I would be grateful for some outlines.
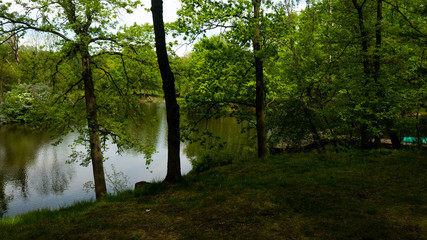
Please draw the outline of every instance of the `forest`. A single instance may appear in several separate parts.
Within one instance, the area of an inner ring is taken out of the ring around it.
[[[6,148],[0,145],[0,239],[426,239],[426,215],[425,151],[427,142],[427,4],[423,0],[180,0],[175,22],[165,22],[165,14],[170,13],[168,1],[108,0],[14,0],[0,0],[0,137],[0,143],[17,152],[5,127],[24,126],[20,139],[29,131],[49,133],[38,141],[59,145],[70,132],[77,136],[69,147],[68,162],[92,167],[94,201],[80,202],[58,211],[37,210],[26,215],[1,219],[13,204],[8,192],[18,192],[26,199],[31,180],[27,169],[19,168],[20,159],[6,159]],[[148,112],[163,110],[167,124],[166,147],[166,177],[156,183],[140,182],[142,188],[113,194],[106,189],[111,177],[123,177],[126,172],[104,172],[109,161],[106,153],[113,143],[118,155],[130,151],[143,155],[147,164],[153,161],[157,137],[145,139],[135,130],[160,131],[160,125],[146,124],[152,120]],[[241,129],[252,145],[243,147],[220,137],[202,124],[217,119],[220,127],[223,119],[233,119],[240,127],[224,128],[230,135]],[[59,197],[70,181],[57,168],[39,177],[41,184],[48,181]],[[188,176],[181,172],[183,144],[188,153],[202,147],[202,154],[191,159],[192,169]],[[139,18],[149,15],[153,22],[141,24],[122,22],[124,14]],[[49,182],[49,173],[64,185]],[[38,146],[30,143],[23,141],[34,153]],[[165,108],[147,107],[151,103],[159,104]],[[6,172],[8,163],[14,171]],[[37,141],[38,135],[30,135]]]
[[[208,132],[194,134],[194,126],[203,119],[231,117],[248,124],[246,131],[253,131],[253,140],[256,144],[256,156],[262,160],[276,152],[325,151],[331,147],[337,151],[352,149],[403,148],[405,138],[415,148],[425,148],[427,133],[427,52],[427,6],[423,0],[331,0],[306,1],[305,9],[298,8],[300,2],[291,0],[246,0],[232,1],[210,0],[181,0],[181,8],[177,10],[178,20],[163,24],[161,1],[152,0],[153,25],[119,25],[121,11],[138,16],[151,13],[135,10],[142,5],[140,1],[125,0],[113,1],[66,0],[62,1],[19,1],[0,1],[0,123],[5,124],[24,124],[37,129],[47,129],[58,139],[68,132],[77,132],[81,135],[75,143],[86,146],[87,152],[75,152],[70,160],[93,165],[96,195],[99,199],[106,193],[103,169],[103,143],[110,139],[120,150],[135,149],[149,156],[155,150],[141,142],[129,127],[144,117],[139,104],[154,99],[166,102],[168,126],[169,160],[166,181],[175,182],[181,175],[179,167],[179,141],[199,141],[213,136]],[[184,45],[192,45],[191,51],[179,56],[172,50]],[[192,121],[179,121],[183,112],[198,117]]]

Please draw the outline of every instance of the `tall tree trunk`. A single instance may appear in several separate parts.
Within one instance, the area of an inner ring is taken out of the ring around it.
[[[96,199],[102,198],[106,193],[106,184],[103,165],[103,155],[101,150],[101,146],[99,134],[99,126],[97,117],[97,113],[95,93],[93,81],[92,76],[91,63],[91,59],[88,48],[87,46],[82,46],[81,52],[82,56],[82,76],[84,83],[85,93],[86,107],[88,127],[89,132],[90,152],[92,163],[95,186]]]
[[[358,4],[357,0],[352,0],[354,6],[357,11],[358,17],[358,22],[361,40],[361,44],[362,48],[361,50],[362,56],[362,60],[364,76],[365,81],[363,85],[366,86],[369,82],[371,75],[371,65],[369,57],[368,48],[369,44],[368,43],[369,39],[368,38],[368,32],[366,31],[364,23],[363,6],[366,2],[366,1],[361,5]],[[361,145],[362,148],[371,148],[371,137],[368,131],[369,125],[366,123],[362,123],[360,127]],[[368,119],[368,116],[364,115],[363,118]],[[366,90],[366,96],[368,96],[368,92]]]
[[[180,160],[180,131],[179,127],[180,123],[179,106],[177,103],[175,89],[175,79],[170,67],[166,46],[165,34],[163,18],[163,0],[151,0],[152,7],[151,10],[152,11],[155,35],[157,57],[163,83],[163,90],[165,95],[168,127],[168,166],[165,181],[171,183],[176,182],[181,177]]]
[[[361,40],[362,50],[361,48],[363,67],[365,80],[365,84],[367,84],[369,79],[371,75],[371,69],[368,50],[368,45],[369,47],[368,41],[369,41],[368,37],[368,33],[365,28],[364,21],[363,9],[363,5],[359,5],[356,0],[352,0],[353,4],[357,11],[358,15],[358,21]]]
[[[258,154],[258,158],[267,158],[267,137],[265,125],[265,88],[264,84],[263,63],[263,59],[260,55],[261,48],[260,41],[260,25],[259,18],[260,14],[261,0],[253,0],[254,9],[255,31],[254,30],[253,46],[255,58],[256,82],[256,117],[257,125],[256,123],[257,132]]]
[[[381,64],[381,58],[382,36],[382,23],[383,15],[382,0],[377,0],[377,21],[375,27],[376,27],[375,34],[376,41],[374,55],[374,71],[373,78],[375,82],[377,87],[376,91],[382,91],[376,94],[376,95],[381,98],[385,97],[384,91],[383,87],[381,87],[379,82],[380,78]],[[391,140],[393,148],[397,149],[401,148],[401,143],[396,130],[394,130],[394,122],[390,119],[386,119],[385,125],[387,129],[388,134]],[[389,108],[389,106],[385,106],[386,112]]]
[[[375,34],[376,38],[375,52],[374,59],[374,78],[375,82],[379,82],[381,63],[381,57],[382,37],[382,25],[381,27],[383,15],[382,14],[382,0],[377,0],[377,21],[375,26],[376,28]]]

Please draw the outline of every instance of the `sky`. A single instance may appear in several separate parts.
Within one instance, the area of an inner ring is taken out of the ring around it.
[[[142,0],[144,7],[135,10],[133,14],[129,14],[123,13],[122,20],[127,25],[132,25],[133,23],[142,24],[147,23],[152,24],[152,17],[151,12],[147,12],[144,8],[150,8],[151,4],[151,0]],[[165,23],[169,22],[173,22],[177,20],[177,16],[176,12],[181,6],[179,0],[163,0],[163,17]],[[191,44],[183,44],[175,47],[174,50],[178,56],[182,56],[189,52],[191,52],[192,48]],[[301,1],[296,10],[300,10],[306,7],[305,1]],[[172,36],[168,36],[167,41],[173,42],[174,40]],[[182,42],[182,37],[177,41]],[[218,33],[220,31],[215,31]]]
[[[151,0],[141,0],[144,6],[141,8],[135,9],[133,14],[127,14],[123,12],[121,17],[122,23],[128,25],[133,25],[133,23],[142,24],[148,23],[153,24],[151,12],[144,10],[151,7]],[[172,22],[176,21],[178,17],[176,13],[178,9],[180,9],[180,0],[163,0],[163,18],[165,23]],[[174,47],[173,49],[178,56],[182,56],[191,51],[192,49],[191,45],[186,44],[182,44]],[[167,36],[167,41],[172,42],[175,40],[172,36]],[[182,42],[182,38],[178,38],[177,41]]]
[[[120,17],[119,15],[120,25],[125,25],[125,24],[129,26],[135,24],[133,23],[142,24],[147,23],[152,24],[152,17],[151,12],[146,11],[146,8],[150,8],[151,4],[151,0],[141,0],[144,6],[134,10],[134,14],[128,14],[124,11],[122,11],[122,15]],[[180,0],[163,0],[163,17],[165,23],[172,22],[177,20],[177,16],[176,12],[180,7]],[[175,46],[174,50],[178,56],[182,56],[187,53],[191,51],[191,45],[185,44],[181,44],[183,45]],[[21,43],[26,44],[34,44],[34,41],[40,41],[40,35],[35,33],[30,33],[25,37]],[[305,7],[304,1],[300,1],[302,2],[297,9]],[[173,36],[168,36],[167,41],[173,41],[176,40],[171,37]],[[12,0],[6,0],[6,2],[15,2]],[[182,42],[182,39],[176,39],[180,42]]]
[[[151,4],[151,0],[142,0],[143,5],[145,6],[142,8],[136,9],[132,15],[127,14],[123,14],[123,18],[124,22],[128,25],[130,25],[135,22],[139,24],[148,23],[152,24],[152,16],[150,12],[146,12],[144,8],[150,8]],[[163,3],[163,12],[164,22],[172,22],[176,20],[177,20],[177,16],[176,11],[180,8],[180,4],[179,0],[164,0]]]
[[[119,17],[120,25],[133,25],[134,23],[141,24],[147,23],[152,24],[152,17],[151,12],[146,11],[146,8],[151,8],[151,0],[141,0],[144,6],[134,10],[134,14],[127,14],[126,11],[122,11],[122,13]],[[163,0],[163,17],[165,23],[172,22],[177,20],[177,16],[176,12],[180,7],[180,0]],[[41,34],[34,32],[28,32],[22,40],[21,38],[21,44],[28,45],[34,45],[38,46],[43,45],[44,38]],[[183,45],[175,47],[176,53],[181,56],[190,51],[191,51],[191,48],[187,47],[189,45],[181,46]],[[170,36],[166,39],[169,41],[174,41],[174,39]],[[14,3],[14,0],[7,0],[4,2],[9,2]],[[19,11],[19,8],[11,8],[16,11]]]

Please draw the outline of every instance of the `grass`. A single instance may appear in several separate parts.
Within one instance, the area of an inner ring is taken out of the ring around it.
[[[339,153],[329,152],[322,154],[313,153],[287,154],[269,157],[265,160],[247,160],[217,167],[201,173],[193,173],[183,178],[182,182],[176,185],[166,185],[155,183],[135,192],[127,191],[96,202],[81,203],[56,211],[38,211],[13,218],[5,219],[0,222],[0,239],[195,239],[381,239],[427,239],[427,154],[423,152],[380,150],[367,152],[353,151]]]

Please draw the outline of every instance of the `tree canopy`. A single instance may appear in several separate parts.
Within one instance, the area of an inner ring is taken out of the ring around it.
[[[161,1],[153,1],[154,26],[147,24],[118,27],[120,11],[131,12],[142,3],[129,0],[104,0],[24,1],[20,0],[13,3],[0,1],[0,95],[1,101],[0,122],[46,124],[59,135],[74,130],[82,133],[78,143],[87,144],[89,150],[86,154],[76,153],[72,155],[93,163],[97,197],[106,193],[102,170],[102,141],[109,138],[121,148],[136,147],[150,156],[154,149],[140,144],[129,129],[130,122],[136,122],[144,115],[139,106],[146,96],[164,98],[172,110],[168,114],[170,145],[175,147],[173,176],[179,176],[179,140],[191,139],[187,133],[198,128],[180,123],[180,115],[189,115],[195,125],[203,118],[234,117],[240,122],[248,122],[247,127],[256,129],[258,158],[263,158],[278,148],[287,150],[316,149],[323,151],[329,144],[338,149],[351,147],[366,148],[379,147],[390,139],[392,148],[400,148],[403,136],[417,137],[418,147],[422,146],[421,138],[426,137],[427,85],[426,49],[427,41],[426,6],[423,0],[328,0],[306,1],[305,9],[297,9],[299,1],[285,0],[241,0],[237,1],[209,0],[181,0],[177,22],[163,24]],[[21,44],[20,39],[31,30],[52,35],[50,48]],[[172,55],[164,34],[175,37],[174,42],[192,44],[192,51],[183,56]]]

